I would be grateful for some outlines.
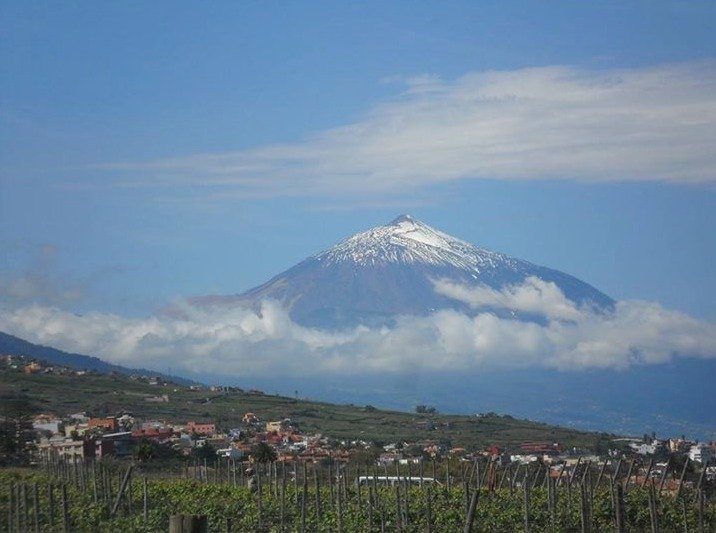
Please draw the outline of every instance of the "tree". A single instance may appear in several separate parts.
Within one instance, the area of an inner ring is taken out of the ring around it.
[[[18,465],[27,464],[29,461],[34,433],[31,417],[33,407],[29,400],[26,396],[11,393],[0,395],[0,465],[8,465],[13,464]]]
[[[213,463],[217,461],[217,456],[216,451],[212,445],[208,443],[205,443],[201,446],[195,447],[193,450],[193,455],[201,461],[205,460],[209,463]]]
[[[142,438],[134,448],[133,455],[136,461],[143,463],[167,461],[178,458],[178,452],[169,445],[165,444],[146,438]]]
[[[364,449],[359,449],[350,454],[350,458],[351,462],[355,464],[364,465],[373,465],[383,451],[380,447],[372,446],[370,448]]]
[[[156,443],[145,438],[142,438],[137,444],[134,449],[133,454],[134,457],[137,461],[145,463],[150,461],[153,457],[155,455]]]
[[[251,454],[255,461],[262,463],[268,463],[276,461],[277,457],[276,451],[268,444],[264,442],[261,442],[252,447]]]

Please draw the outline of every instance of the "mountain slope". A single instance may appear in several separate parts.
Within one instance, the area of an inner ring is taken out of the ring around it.
[[[532,276],[554,283],[574,302],[604,308],[614,304],[610,298],[593,287],[567,274],[475,246],[441,232],[407,215],[402,215],[389,223],[352,236],[329,249],[312,256],[261,285],[242,294],[230,296],[210,296],[194,298],[193,303],[203,305],[226,305],[246,303],[256,306],[263,299],[277,300],[290,309],[291,317],[300,324],[324,327],[344,326],[357,324],[378,325],[389,323],[398,315],[423,315],[440,308],[454,308],[464,312],[471,312],[465,305],[435,292],[434,281],[440,278],[471,287],[480,284],[499,289],[509,284],[519,283]]]
[[[185,421],[195,419],[208,419],[227,427],[239,427],[245,412],[255,412],[262,420],[280,420],[288,417],[307,433],[319,432],[332,438],[350,440],[358,438],[371,441],[398,442],[428,439],[451,441],[453,445],[478,449],[488,445],[515,445],[527,441],[556,441],[568,446],[593,446],[605,436],[597,434],[504,416],[487,416],[480,419],[469,415],[420,414],[378,409],[366,409],[362,406],[329,403],[270,394],[259,395],[236,390],[213,393],[206,390],[192,390],[182,387],[161,388],[120,376],[87,375],[80,377],[76,376],[44,374],[27,375],[0,365],[0,392],[15,393],[22,391],[40,411],[62,414],[84,410],[95,416],[112,415],[119,411],[129,411],[139,418],[153,420]],[[158,394],[168,394],[169,402],[148,402],[145,400]]]
[[[108,363],[96,357],[66,352],[55,348],[31,343],[18,337],[0,331],[0,354],[19,355],[46,361],[50,363],[80,370],[88,370],[106,374],[113,372],[129,375],[137,373],[163,377],[168,378],[177,383],[195,383],[193,381],[144,369],[133,369]]]

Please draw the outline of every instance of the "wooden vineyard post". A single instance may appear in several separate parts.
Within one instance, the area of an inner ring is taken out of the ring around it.
[[[488,471],[490,471],[489,465],[488,463],[483,470],[481,477],[479,477],[480,481],[478,487],[479,488],[485,485],[486,478],[488,474]],[[478,477],[480,474],[478,470],[478,472]]]
[[[622,458],[621,457],[617,463],[616,469],[613,475],[612,480],[612,484],[616,483],[618,479],[620,472],[622,462]]]
[[[340,468],[337,468],[338,475],[337,496],[338,523],[338,533],[342,533],[344,529],[343,526],[343,501],[342,480],[344,479],[344,475],[340,473]]]
[[[33,490],[33,514],[34,528],[36,533],[40,533],[40,521],[39,508],[40,504],[39,493],[39,489],[37,483],[34,483]]]
[[[470,500],[466,521],[464,529],[464,533],[471,533],[475,516],[475,511],[478,503],[479,493],[479,488],[474,491]]]
[[[111,510],[110,506],[113,498],[112,483],[112,477],[109,471],[105,468],[104,473],[106,493],[105,499],[107,504],[108,510]]]
[[[548,500],[547,498],[548,511],[550,522],[550,527],[551,531],[555,531],[556,527],[556,483],[554,479],[549,475],[547,489],[548,487]]]
[[[306,520],[307,508],[308,488],[307,469],[307,465],[305,461],[303,464],[303,482],[302,486],[301,509],[301,531],[304,532],[306,531]]]
[[[282,462],[282,477],[281,481],[280,504],[280,520],[281,524],[280,529],[282,532],[284,529],[285,514],[286,494],[286,475],[285,462]]]
[[[133,469],[133,465],[130,465],[127,470],[123,478],[119,488],[115,502],[111,510],[110,515],[112,517],[114,517],[119,507]]]
[[[362,486],[359,480],[361,472],[360,470],[360,466],[357,467],[356,484],[357,502],[359,515],[362,515],[362,510],[363,506],[362,499]]]
[[[404,522],[407,527],[410,523],[410,481],[406,479],[405,483],[404,500]],[[411,473],[410,470],[410,466],[408,466],[408,476],[409,478]]]
[[[672,456],[670,455],[668,459],[660,480],[659,488],[658,492],[660,496],[666,480],[666,479],[671,462]]]
[[[644,479],[643,479],[641,484],[641,488],[645,488],[647,481],[648,481],[655,461],[653,457],[650,460],[647,470],[646,470]]]
[[[319,475],[317,466],[314,462],[313,468],[313,472],[315,493],[315,499],[317,522],[320,524],[322,517],[321,499],[320,486]]]
[[[327,506],[332,512],[334,509],[334,496],[333,492],[332,473],[332,468],[330,462],[327,466],[327,480],[329,490],[328,493],[328,499]]]
[[[656,502],[656,491],[654,485],[650,485],[648,489],[649,491],[648,496],[648,500],[650,521],[651,533],[658,533],[658,520]]]
[[[509,487],[511,496],[514,492],[515,484],[515,480],[516,480],[519,474],[520,466],[522,465],[518,464],[514,474],[513,474],[510,469]]]
[[[616,525],[617,533],[624,533],[626,530],[626,526],[625,522],[626,514],[624,508],[624,493],[622,485],[616,482],[615,487],[615,511]]]
[[[98,491],[96,475],[96,463],[94,462],[93,461],[91,470],[92,482],[93,493],[94,503],[98,503]]]
[[[143,500],[143,521],[146,526],[148,519],[148,496],[147,477],[143,476],[142,480]]]
[[[294,459],[294,464],[293,462],[294,470],[294,504],[296,507],[299,505],[299,501],[298,478],[298,459]],[[330,466],[329,468],[329,480],[330,478]]]
[[[12,533],[14,521],[13,511],[14,499],[14,484],[11,483],[8,488],[8,502],[7,525],[7,531]]]
[[[505,479],[509,470],[509,466],[506,468],[503,467],[502,472],[499,483],[498,482],[497,489],[498,491],[502,489]]]
[[[677,500],[681,494],[684,481],[686,473],[689,463],[690,460],[688,456],[687,456],[680,476],[679,483],[677,490],[676,496]]]
[[[67,487],[65,483],[62,483],[61,487],[62,501],[62,509],[63,531],[64,533],[68,533],[70,529],[68,506]]]
[[[54,529],[55,517],[55,512],[54,491],[54,487],[52,483],[48,483],[47,487],[48,499],[48,518],[50,529]]]
[[[128,505],[127,504],[127,508],[129,515],[133,515],[133,504],[132,500],[133,492],[133,476],[129,472],[129,476],[127,488],[127,496],[126,500]]]
[[[402,531],[402,522],[401,509],[400,488],[400,484],[399,482],[394,485],[395,498],[396,504],[395,508],[396,518],[395,516],[396,522],[396,531]]]
[[[463,479],[463,493],[465,500],[465,514],[467,518],[467,516],[469,512],[469,509],[471,501],[470,493],[469,482],[467,479]]]
[[[589,505],[587,488],[585,484],[581,482],[580,491],[580,507],[581,525],[581,529],[582,533],[591,533],[591,521]]]
[[[635,461],[631,460],[629,464],[629,468],[628,469],[626,478],[624,481],[624,488],[625,492],[629,490],[628,489],[629,482],[631,478],[634,465]]]
[[[370,484],[368,484],[367,496],[367,500],[366,504],[368,513],[368,530],[371,531],[373,530],[373,499],[372,488]],[[367,466],[366,469],[367,471]]]
[[[29,531],[29,506],[28,497],[27,486],[24,482],[21,487],[22,487],[22,493],[23,515],[23,523],[24,527],[23,531]]]
[[[698,480],[696,487],[696,493],[700,493],[702,486],[707,466],[707,464],[703,464],[702,467]]]
[[[257,509],[258,529],[261,530],[262,529],[263,513],[263,490],[261,478],[261,472],[259,466],[260,465],[256,465],[255,471],[255,475],[257,491]]]
[[[526,470],[523,482],[524,500],[524,529],[525,533],[530,533],[530,492],[528,472]]]
[[[15,483],[15,515],[16,531],[21,532],[21,494],[20,485]]]

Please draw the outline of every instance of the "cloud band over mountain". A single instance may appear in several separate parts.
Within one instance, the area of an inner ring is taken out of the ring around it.
[[[609,312],[574,306],[554,284],[528,278],[524,284],[509,286],[500,291],[483,287],[463,287],[436,282],[436,290],[476,307],[475,315],[444,309],[423,317],[404,316],[392,327],[369,328],[361,326],[336,332],[297,325],[277,303],[266,300],[258,313],[241,306],[211,310],[183,304],[183,317],[153,316],[139,320],[95,312],[81,316],[52,307],[32,306],[0,311],[0,330],[37,342],[72,351],[97,355],[113,363],[162,369],[170,366],[181,373],[233,376],[304,376],[399,373],[409,370],[442,371],[485,370],[495,367],[545,367],[566,370],[627,368],[634,365],[664,363],[679,357],[716,358],[716,325],[649,302],[619,301]],[[518,318],[502,318],[491,312],[476,310],[484,305],[511,308]],[[521,312],[538,313],[545,319],[539,322],[518,319]]]
[[[398,194],[456,180],[472,179],[616,181],[661,181],[677,183],[716,183],[716,78],[716,61],[704,61],[647,67],[599,70],[554,66],[468,73],[451,81],[427,75],[406,80],[406,89],[397,97],[373,107],[361,120],[320,132],[300,142],[259,146],[234,152],[197,154],[145,162],[128,162],[103,165],[119,173],[121,183],[155,187],[200,186],[212,198],[292,196],[335,196],[343,193]]]

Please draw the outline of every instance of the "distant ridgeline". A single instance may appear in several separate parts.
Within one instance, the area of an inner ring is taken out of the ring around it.
[[[105,362],[96,357],[65,352],[61,350],[50,347],[34,344],[12,335],[0,331],[0,355],[13,355],[24,356],[45,361],[49,363],[79,370],[85,370],[108,374],[112,372],[116,372],[127,375],[138,374],[149,374],[163,377],[179,384],[187,385],[197,383],[194,381],[145,369],[133,369]]]

